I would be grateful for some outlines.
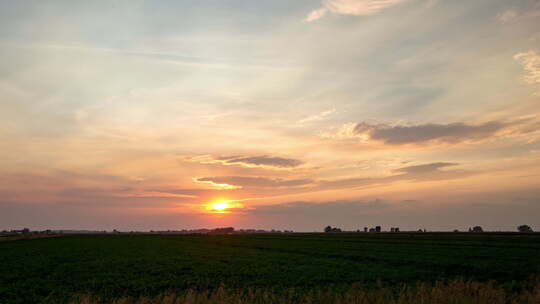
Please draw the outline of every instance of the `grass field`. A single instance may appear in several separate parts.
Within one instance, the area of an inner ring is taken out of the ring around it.
[[[0,242],[0,303],[59,303],[69,301],[74,295],[89,294],[107,300],[123,297],[157,296],[166,292],[182,293],[189,289],[197,291],[217,290],[223,285],[226,290],[233,292],[240,290],[292,290],[309,293],[318,290],[341,292],[349,289],[354,284],[361,284],[364,289],[375,289],[379,286],[397,286],[419,282],[431,283],[459,279],[481,282],[494,281],[497,286],[507,291],[519,290],[530,277],[540,274],[540,234],[452,233],[344,234],[191,235],[82,235]]]

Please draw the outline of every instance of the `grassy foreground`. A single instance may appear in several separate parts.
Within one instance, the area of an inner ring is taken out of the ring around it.
[[[492,233],[392,233],[370,234],[361,233],[313,234],[225,235],[79,235],[0,242],[0,304],[67,303],[76,295],[92,295],[108,303],[121,299],[158,299],[167,292],[178,295],[180,303],[198,303],[182,299],[188,290],[201,303],[211,303],[212,299],[226,299],[231,303],[256,303],[257,299],[269,299],[259,303],[284,303],[290,297],[296,302],[308,302],[315,297],[331,297],[330,303],[337,302],[341,296],[375,292],[374,298],[384,298],[381,293],[395,293],[395,287],[404,286],[408,293],[417,292],[413,288],[418,282],[428,284],[420,290],[424,294],[446,294],[446,298],[457,291],[447,291],[462,285],[464,291],[476,288],[488,294],[509,299],[534,290],[530,288],[529,278],[540,274],[540,234]],[[425,291],[438,282],[456,282],[438,286],[431,291]],[[483,285],[492,280],[493,285]],[[244,302],[234,300],[240,297]]]
[[[359,286],[354,286],[341,294],[334,291],[299,291],[292,289],[285,291],[271,291],[251,289],[241,291],[231,292],[221,287],[212,292],[199,292],[190,290],[182,294],[178,294],[171,292],[155,297],[124,298],[115,300],[104,301],[96,297],[88,296],[76,296],[70,304],[97,304],[102,303],[125,304],[220,304],[305,304],[405,304],[521,304],[540,303],[540,282],[531,280],[528,285],[517,291],[512,292],[496,286],[492,283],[480,283],[460,281],[454,281],[446,283],[409,285],[403,285],[398,288],[381,287],[376,289],[363,289]]]

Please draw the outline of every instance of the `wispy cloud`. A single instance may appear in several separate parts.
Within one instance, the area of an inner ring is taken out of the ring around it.
[[[268,188],[280,188],[285,187],[289,188],[308,185],[313,183],[314,181],[310,179],[281,179],[275,178],[257,177],[235,176],[222,176],[218,177],[204,177],[196,179],[197,182],[210,183],[214,185],[230,185],[235,187]]]
[[[309,22],[317,20],[323,17],[328,13],[328,9],[324,7],[321,7],[310,12],[306,18],[305,17],[305,21]]]
[[[439,163],[434,163],[418,165],[411,166],[400,168],[393,171],[398,172],[410,174],[416,174],[427,173],[440,170],[441,169],[447,167],[455,166],[460,165],[456,163],[438,162]]]
[[[244,167],[253,168],[257,167],[261,168],[284,169],[288,169],[297,167],[303,164],[303,162],[299,160],[290,158],[281,157],[264,155],[254,156],[226,156],[216,157],[209,155],[203,155],[201,156],[187,157],[186,160],[203,164],[212,164],[235,165],[239,165]]]
[[[531,51],[519,53],[514,55],[514,59],[521,63],[526,74],[524,77],[524,81],[530,84],[540,84],[540,55],[535,51],[529,50]],[[540,94],[539,90],[536,94]]]
[[[409,0],[323,0],[321,7],[311,11],[305,19],[308,22],[314,21],[323,17],[329,12],[336,14],[349,15],[372,15],[392,6],[408,1]]]
[[[498,22],[502,24],[507,24],[528,19],[531,19],[535,18],[540,17],[540,1],[535,2],[537,3],[531,5],[530,3],[525,6],[520,8],[516,7],[506,9],[499,13],[496,17]]]
[[[231,189],[252,188],[250,189],[263,188],[268,188],[286,190],[286,192],[281,192],[267,193],[268,196],[279,195],[286,193],[314,192],[318,191],[348,188],[353,188],[387,184],[400,181],[409,181],[414,180],[419,181],[453,179],[468,176],[474,172],[459,170],[442,170],[446,168],[460,165],[456,163],[442,162],[426,164],[404,167],[393,170],[394,174],[384,177],[359,177],[341,178],[329,180],[317,180],[308,178],[298,179],[289,179],[243,176],[227,176],[203,177],[194,179],[196,182],[207,183],[219,188],[226,184]]]
[[[329,109],[331,110],[324,111],[318,114],[307,117],[299,121],[300,124],[306,123],[323,120],[330,115],[336,112],[336,109]]]
[[[502,12],[497,15],[497,19],[500,23],[505,24],[509,22],[510,22],[518,17],[519,13],[517,12],[513,9],[509,9]]]

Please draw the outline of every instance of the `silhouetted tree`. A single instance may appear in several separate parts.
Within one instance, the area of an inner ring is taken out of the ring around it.
[[[226,227],[222,228],[216,228],[208,232],[210,234],[229,234],[234,232],[234,228],[232,227]]]
[[[533,232],[532,228],[530,226],[526,225],[521,225],[517,227],[518,231],[524,233],[528,233]]]
[[[480,226],[475,226],[473,227],[471,232],[478,232],[476,233],[480,232],[483,232],[483,228]]]
[[[375,228],[376,232],[381,232],[381,226],[376,226]]]
[[[334,233],[338,232],[342,232],[342,230],[340,228],[328,226],[323,230],[327,233],[331,233],[330,232]]]

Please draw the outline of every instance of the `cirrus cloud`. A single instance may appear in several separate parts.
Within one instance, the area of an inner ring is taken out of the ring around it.
[[[372,15],[392,6],[405,2],[410,0],[323,0],[320,8],[311,11],[305,19],[308,22],[314,21],[323,17],[329,12],[336,14],[349,15]]]
[[[186,160],[203,164],[212,164],[235,165],[239,165],[244,167],[253,168],[257,167],[261,168],[280,169],[289,169],[298,167],[304,163],[300,160],[289,158],[265,155],[253,156],[224,156],[216,157],[209,155],[203,155],[201,156],[187,157]]]
[[[363,187],[381,185],[402,181],[416,181],[437,180],[454,179],[468,176],[475,173],[471,171],[459,170],[444,170],[445,168],[457,166],[460,164],[447,162],[438,162],[404,167],[393,170],[394,174],[383,177],[357,177],[341,178],[329,180],[318,180],[309,178],[295,179],[288,179],[246,176],[222,176],[194,178],[195,182],[212,184],[210,185],[220,188],[227,187],[228,189],[257,188],[259,189],[264,188],[274,191],[266,194],[269,196],[283,194],[285,192],[274,192],[278,189],[288,191],[288,194],[302,192],[311,192],[315,191]]]
[[[262,188],[269,188],[296,187],[308,185],[313,183],[314,181],[310,179],[283,179],[275,178],[257,177],[235,176],[222,176],[218,177],[205,177],[194,179],[198,182],[209,183],[213,185],[226,185],[243,188],[243,187]]]
[[[417,174],[430,173],[436,171],[437,171],[442,168],[460,165],[458,163],[438,162],[439,163],[434,163],[418,165],[411,166],[400,168],[393,171],[396,172],[410,174]]]
[[[540,55],[536,52],[531,50],[531,51],[519,53],[513,56],[514,59],[521,63],[526,74],[523,78],[526,83],[532,84],[536,84],[536,85],[540,84]],[[536,95],[540,94],[539,90]]]

